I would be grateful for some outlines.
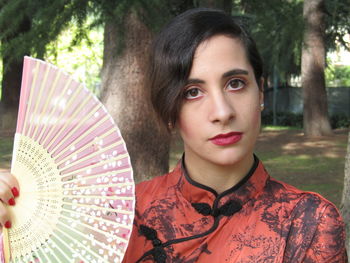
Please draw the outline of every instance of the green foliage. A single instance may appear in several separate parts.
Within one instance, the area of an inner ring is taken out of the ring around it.
[[[79,27],[77,23],[71,23],[71,25],[58,36],[57,40],[50,43],[47,47],[47,53],[45,56],[45,60],[55,65],[73,75],[79,82],[84,83],[87,87],[89,89],[98,96],[100,93],[100,72],[102,65],[103,41],[103,28],[100,26],[85,32],[83,38],[77,42],[75,37]]]
[[[326,25],[326,32],[325,36],[326,44],[328,50],[335,50],[339,44],[345,48],[350,51],[349,42],[345,39],[348,34],[350,34],[350,5],[349,0],[325,0]]]
[[[302,2],[296,0],[290,1],[286,1],[272,0],[268,1],[250,0],[240,1],[243,8],[243,12],[251,17],[250,22],[250,27],[259,47],[264,60],[266,73],[271,76],[274,72],[274,68],[278,68],[279,77],[282,81],[286,81],[291,74],[298,74],[300,71],[300,59],[303,27],[302,12]]]
[[[303,114],[287,112],[278,112],[277,115],[277,124],[280,126],[286,126],[291,127],[302,128],[303,126]],[[350,127],[350,117],[349,117],[344,114],[333,114],[330,118],[332,129],[342,128],[346,128]],[[271,112],[265,112],[262,116],[262,125],[270,127],[269,126],[273,125],[273,113]]]
[[[82,25],[86,18],[89,7],[89,2],[81,0],[69,1],[61,1],[57,0],[53,1],[45,0],[40,1],[38,0],[29,1],[23,0],[8,0],[1,3],[0,22],[0,32],[1,50],[2,56],[14,59],[19,59],[25,53],[29,53],[40,58],[44,56],[47,44],[56,39],[60,32],[66,28],[71,20],[76,20],[78,25]],[[78,32],[82,34],[83,28]],[[22,27],[26,27],[24,31]]]
[[[264,60],[267,76],[273,76],[275,67],[278,73],[278,77],[282,82],[286,82],[291,75],[299,75],[301,63],[301,50],[303,38],[304,25],[303,14],[303,1],[299,0],[282,1],[278,0],[261,1],[257,0],[235,0],[233,4],[237,7],[236,12],[244,14],[254,35]],[[345,38],[350,32],[350,5],[348,0],[324,0],[324,12],[326,16],[326,28],[325,37],[327,50],[334,50],[337,44],[345,45],[349,50],[349,43],[346,44]]]
[[[13,138],[14,137],[3,137],[5,138],[0,138],[0,167],[3,168],[9,168],[12,156]]]
[[[279,112],[275,115],[277,115],[277,124],[281,126],[288,126],[302,128],[303,126],[303,115],[289,112]],[[271,112],[265,112],[262,116],[262,124],[265,125],[272,125],[273,123],[273,113]]]
[[[349,128],[350,126],[350,117],[349,117],[344,114],[335,114],[337,115],[332,115],[330,120],[332,128],[334,129],[339,128]]]
[[[346,86],[350,87],[350,66],[343,66],[329,65],[326,69],[325,73],[327,86]]]

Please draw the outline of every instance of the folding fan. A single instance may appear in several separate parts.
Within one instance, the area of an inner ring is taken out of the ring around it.
[[[10,262],[121,262],[131,233],[134,207],[134,185],[130,161],[125,144],[118,129],[102,104],[86,88],[71,77],[52,65],[36,59],[25,57],[17,126],[15,137],[11,172],[16,176],[20,186],[20,196],[16,200],[16,206],[8,206],[12,224],[11,228],[4,231],[5,258]]]

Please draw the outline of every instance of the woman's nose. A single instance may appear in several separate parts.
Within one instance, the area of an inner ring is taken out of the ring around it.
[[[209,107],[210,111],[209,116],[211,122],[215,123],[219,123],[226,124],[231,121],[234,118],[235,114],[234,106],[227,94],[225,94],[225,91],[221,91],[212,95],[209,101],[210,105]]]

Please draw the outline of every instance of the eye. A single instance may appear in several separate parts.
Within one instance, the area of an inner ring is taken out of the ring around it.
[[[188,88],[184,93],[184,98],[190,100],[192,100],[198,98],[202,95],[202,93],[199,88],[193,87],[192,88]]]
[[[244,80],[236,78],[229,80],[226,86],[228,90],[231,90],[236,91],[241,89],[245,87],[246,83]]]

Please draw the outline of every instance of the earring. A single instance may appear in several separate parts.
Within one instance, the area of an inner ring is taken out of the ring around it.
[[[263,103],[260,105],[261,111],[264,110],[264,103]]]

